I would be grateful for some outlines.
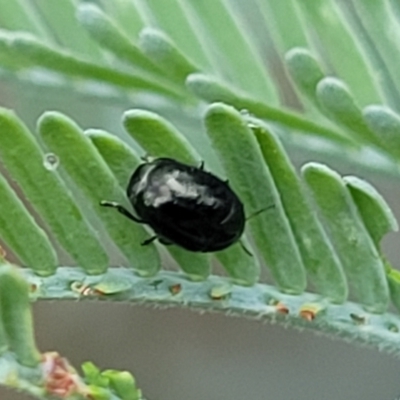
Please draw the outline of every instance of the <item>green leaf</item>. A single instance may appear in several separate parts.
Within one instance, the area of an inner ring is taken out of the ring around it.
[[[8,53],[25,63],[29,65],[41,66],[73,77],[80,77],[94,80],[98,80],[127,89],[137,89],[154,92],[173,97],[180,97],[182,94],[171,88],[134,73],[128,73],[107,67],[98,65],[69,53],[49,46],[33,36],[18,32],[14,33],[0,32],[0,45],[6,47]]]
[[[81,267],[53,269],[54,252],[44,234],[0,176],[0,204],[14,213],[0,217],[1,238],[32,268],[22,271],[36,288],[31,298],[80,298],[87,294],[111,301],[139,301],[160,305],[181,305],[239,314],[306,327],[357,342],[365,342],[399,354],[400,317],[386,312],[389,286],[393,304],[400,310],[399,272],[391,268],[379,246],[384,233],[397,228],[396,220],[381,196],[369,184],[355,177],[343,177],[317,164],[306,165],[304,175],[309,187],[304,188],[286,155],[286,150],[309,160],[334,160],[342,168],[379,172],[386,177],[398,177],[400,123],[398,114],[400,99],[398,62],[399,8],[394,1],[351,1],[317,0],[313,2],[239,1],[102,0],[85,4],[74,0],[30,2],[0,0],[0,26],[36,34],[0,31],[0,79],[13,94],[17,83],[25,93],[27,81],[40,97],[57,105],[66,91],[91,95],[90,101],[106,100],[123,107],[142,107],[132,125],[142,149],[197,165],[204,135],[194,139],[195,150],[175,127],[159,116],[167,116],[183,132],[196,130],[206,103],[222,101],[228,104],[208,106],[205,123],[229,181],[252,212],[274,205],[248,221],[255,243],[269,265],[279,288],[256,283],[259,273],[257,258],[246,255],[239,243],[216,255],[230,277],[207,276],[209,265],[202,270],[189,256],[181,261],[182,269],[208,279],[193,283],[183,273],[158,272],[158,256],[153,248],[149,260],[135,253],[142,250],[136,237],[124,241],[125,252],[132,251],[130,263],[137,268],[136,257],[153,268],[140,274],[158,273],[154,278],[139,277],[132,269],[111,268],[105,276],[89,275],[104,272],[109,260],[90,222],[102,221],[110,236],[129,235],[135,225],[112,211],[98,208],[99,199],[117,200],[129,207],[124,192],[130,175],[140,161],[127,144],[99,131],[85,135],[70,121],[56,113],[43,119],[56,138],[58,165],[49,165],[49,158],[18,119],[0,110],[0,157],[9,174],[36,211],[52,239],[58,240]],[[3,352],[0,358],[7,372],[26,391],[44,397],[43,390],[25,378],[30,374],[17,363],[13,352]],[[95,399],[122,400],[112,389],[92,384],[84,394]],[[346,287],[334,250],[344,266],[351,292],[360,304],[345,301]],[[303,96],[295,97],[282,63],[285,54],[290,75]],[[91,42],[73,16],[74,8],[80,9],[80,21],[98,42]],[[0,353],[11,344],[0,321]],[[306,271],[317,294],[304,293]],[[71,277],[89,291],[71,291]],[[307,188],[320,209],[317,220]],[[323,221],[335,249],[331,247],[321,224]],[[122,396],[131,397],[137,393],[121,390]],[[115,115],[104,107],[97,114]],[[205,157],[205,165],[212,165],[212,158]],[[182,82],[196,97],[189,96]],[[7,313],[12,314],[10,296]],[[100,383],[108,387],[109,377]],[[318,107],[308,107],[310,99]],[[93,3],[104,6],[101,12]]]
[[[398,159],[400,158],[400,116],[389,108],[385,106],[377,105],[370,105],[363,110],[363,116],[366,123],[384,145],[386,150],[392,154]]]
[[[307,163],[302,169],[303,175],[321,212],[338,255],[348,278],[351,290],[357,298],[366,308],[372,312],[382,313],[386,310],[389,299],[389,295],[384,266],[377,250],[362,221],[342,179],[338,174],[325,165],[314,163]]]
[[[218,103],[210,106],[206,113],[205,121],[207,132],[211,139],[214,149],[218,154],[229,177],[229,183],[244,203],[247,216],[260,211],[268,207],[266,211],[249,220],[248,225],[258,249],[267,264],[278,287],[285,292],[294,293],[301,293],[304,289],[306,284],[304,268],[296,243],[274,182],[268,169],[263,160],[261,152],[251,130],[243,120],[239,112],[231,107]]]
[[[367,182],[354,176],[346,176],[343,180],[349,189],[351,194],[370,236],[373,240],[377,249],[380,250],[380,243],[384,235],[392,231],[398,231],[398,223],[393,213],[384,199],[377,191],[376,189]]]
[[[247,31],[242,28],[242,23],[237,14],[233,12],[229,3],[224,1],[204,0],[200,1],[192,1],[188,8],[193,11],[198,18],[198,23],[203,31],[205,40],[205,47],[209,46],[215,59],[215,63],[224,66],[224,74],[236,86],[254,94],[257,99],[262,99],[276,105],[277,99],[277,93],[273,82],[268,76],[267,71],[263,63],[263,58],[258,52],[252,40],[249,39]]]
[[[100,375],[100,369],[93,363],[89,361],[85,362],[80,366],[84,375],[85,380],[89,383],[96,383],[96,381]]]
[[[124,30],[127,35],[132,38],[137,36],[139,32],[143,27],[144,22],[142,17],[139,12],[138,7],[134,2],[123,0],[114,0],[111,2],[107,0],[102,0],[101,3],[106,14],[113,18],[118,24],[119,28]]]
[[[294,48],[286,53],[285,60],[291,77],[294,82],[302,94],[303,94],[316,105],[318,106],[316,95],[316,89],[319,81],[324,77],[324,73],[322,67],[318,61],[307,49],[301,48]]]
[[[268,105],[250,98],[246,95],[237,91],[233,91],[230,87],[214,77],[201,74],[193,74],[188,77],[186,83],[189,89],[198,97],[210,103],[215,102],[222,102],[233,106],[239,110],[243,110],[259,118],[265,119],[269,121],[280,123],[286,127],[298,130],[299,134],[303,133],[329,139],[341,145],[353,146],[354,142],[339,132],[307,120],[296,114],[284,111],[280,109],[271,107]]]
[[[163,33],[154,29],[146,28],[140,34],[140,39],[139,44],[143,52],[166,74],[179,82],[183,83],[188,75],[198,70],[198,67],[183,54],[179,50],[171,40]]]
[[[385,90],[388,99],[392,107],[398,108],[400,87],[399,82],[400,74],[397,67],[400,60],[398,41],[400,40],[400,32],[398,28],[398,24],[387,0],[380,2],[355,0],[353,6],[355,10],[348,11],[348,6],[344,15],[356,15],[352,21],[352,26],[354,30],[360,22],[354,24],[354,19],[362,22],[362,29],[359,29],[358,36],[359,41],[363,44],[364,50],[368,55],[369,63],[374,64],[375,74],[376,75],[359,82],[365,87],[371,87],[375,82],[380,84]],[[357,67],[351,69],[358,73]],[[372,99],[369,101],[375,103],[377,100]],[[364,39],[366,34],[368,35],[367,40]]]
[[[144,71],[160,75],[164,72],[159,68],[147,57],[141,51],[126,34],[121,31],[115,22],[96,6],[90,3],[82,3],[78,9],[78,17],[82,25],[89,33],[93,39],[97,41],[99,45],[109,50],[119,58],[124,61],[128,62],[131,66],[140,68]]]
[[[370,143],[377,146],[381,146],[379,139],[370,131],[363,118],[361,110],[356,103],[351,93],[345,84],[336,78],[328,77],[323,79],[318,83],[316,92],[318,100],[324,109],[328,117],[332,118],[336,122],[348,128],[350,134],[354,136],[357,139],[364,141],[364,143]]]
[[[28,284],[25,280],[17,271],[17,267],[5,264],[0,266],[0,314],[9,344],[10,349],[15,353],[19,362],[23,365],[30,367],[38,366],[41,356],[35,345],[33,329],[33,325],[29,299],[29,288]]]
[[[111,395],[109,391],[100,387],[92,385],[89,385],[88,388],[88,395],[94,400],[109,400],[111,399]]]
[[[347,15],[346,11],[341,11],[340,3],[330,0],[315,0],[312,2],[296,2],[297,7],[301,13],[304,19],[304,23],[310,35],[315,35],[318,39],[318,44],[323,51],[321,51],[322,55],[326,58],[326,64],[331,65],[338,75],[342,79],[349,83],[352,92],[354,92],[357,99],[363,105],[381,100],[380,90],[375,86],[379,85],[378,80],[374,79],[373,70],[369,60],[364,54],[356,36],[353,32],[352,28],[355,24],[349,25],[346,19]]]
[[[141,391],[136,387],[136,383],[134,377],[130,373],[126,371],[107,370],[102,372],[102,376],[109,378],[110,386],[121,399],[122,400],[140,400],[142,396],[141,395]]]
[[[399,312],[400,310],[400,272],[397,270],[393,268],[389,268],[387,271],[387,275],[388,283],[390,290],[391,299],[394,305]]]
[[[174,43],[179,43],[179,48],[178,52],[181,53],[190,60],[194,60],[195,63],[209,68],[212,62],[212,56],[209,48],[205,45],[204,40],[199,39],[203,34],[198,23],[197,17],[192,11],[187,2],[170,1],[167,8],[161,0],[150,0],[136,6],[143,19],[146,19],[146,23],[147,27],[156,27],[164,32],[168,32],[168,35]],[[172,49],[172,54],[176,51]]]
[[[50,39],[50,34],[40,19],[32,3],[27,3],[20,0],[10,2],[6,0],[1,0],[0,3],[1,14],[0,19],[0,23],[2,27],[10,30],[23,30],[26,32],[30,32],[48,40]]]
[[[133,172],[143,162],[135,152],[127,143],[110,133],[102,130],[94,129],[85,130],[85,135],[90,138],[90,139],[110,169],[121,187],[125,192]]]
[[[53,274],[58,263],[58,259],[50,241],[46,234],[37,224],[16,194],[11,188],[3,176],[0,175],[0,209],[7,211],[0,213],[0,231],[1,237],[26,266],[28,266],[34,270],[40,275],[48,275]]]
[[[47,147],[60,158],[62,166],[68,174],[82,191],[95,212],[107,229],[108,233],[127,258],[133,268],[143,275],[154,275],[160,267],[158,255],[153,245],[141,246],[142,242],[147,238],[147,234],[143,228],[111,210],[100,207],[100,201],[105,200],[115,201],[128,207],[129,202],[108,167],[89,140],[75,123],[62,114],[55,112],[47,112],[38,120],[38,130]]]
[[[342,303],[347,299],[348,289],[342,266],[332,245],[318,220],[316,213],[307,199],[308,195],[305,190],[281,144],[272,132],[260,126],[254,125],[253,130],[260,145],[261,151],[274,180],[292,229],[306,269],[315,288],[324,296],[337,303]]]
[[[126,130],[134,140],[138,142],[142,148],[146,150],[149,156],[158,157],[171,157],[185,163],[196,163],[200,164],[200,157],[187,140],[172,124],[156,114],[145,110],[136,109],[126,111],[123,116],[123,123]]]
[[[95,60],[105,60],[104,54],[88,36],[79,24],[75,16],[76,10],[76,4],[74,0],[64,0],[56,2],[49,0],[41,0],[39,1],[34,1],[34,7],[37,8],[37,13],[42,19],[41,24],[49,30],[54,41],[71,50],[87,58]],[[25,30],[22,26],[20,30]]]
[[[27,198],[33,205],[50,228],[52,232],[63,247],[70,253],[80,266],[90,274],[103,273],[108,266],[108,258],[98,240],[97,234],[87,222],[75,203],[56,170],[46,168],[46,155],[41,149],[33,136],[17,117],[10,110],[0,109],[0,154],[2,161],[14,180],[16,180]],[[54,269],[54,265],[47,272],[42,270],[43,266],[37,272],[51,273]]]
[[[301,20],[300,16],[297,10],[296,3],[294,2],[266,1],[264,0],[256,0],[265,22],[274,40],[274,43],[284,52],[285,52],[294,47],[301,46],[306,46],[308,42],[306,36],[305,27]]]

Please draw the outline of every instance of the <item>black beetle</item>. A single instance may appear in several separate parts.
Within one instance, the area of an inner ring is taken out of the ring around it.
[[[224,249],[239,240],[244,230],[246,220],[242,203],[227,183],[210,173],[203,170],[203,164],[199,167],[191,166],[169,158],[157,158],[139,166],[132,175],[126,191],[128,197],[138,217],[133,215],[121,205],[114,202],[102,201],[100,205],[115,208],[122,214],[136,222],[150,225],[156,234],[141,244],[146,245],[158,238],[162,244],[174,244],[194,252],[212,252]]]

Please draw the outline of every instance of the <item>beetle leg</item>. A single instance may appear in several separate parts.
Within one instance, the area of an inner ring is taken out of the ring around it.
[[[205,164],[203,159],[200,163],[199,167],[197,167],[201,170],[204,170],[204,166]]]
[[[159,242],[165,245],[170,245],[173,243],[161,237],[159,238]]]
[[[250,256],[252,257],[253,255],[246,247],[243,243],[242,240],[239,240],[240,245],[245,252]]]
[[[121,205],[115,202],[105,201],[104,200],[100,202],[100,204],[101,206],[113,208],[117,209],[117,211],[126,217],[138,223],[146,223],[146,222],[138,218],[131,213]]]
[[[140,244],[143,246],[144,246],[148,245],[157,239],[158,239],[158,236],[154,235],[156,236],[153,236],[145,240]]]

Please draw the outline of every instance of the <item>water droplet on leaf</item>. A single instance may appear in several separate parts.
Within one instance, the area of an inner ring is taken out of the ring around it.
[[[59,160],[58,156],[53,153],[47,153],[46,155],[45,153],[43,164],[46,169],[50,171],[52,171],[56,170],[59,164]]]

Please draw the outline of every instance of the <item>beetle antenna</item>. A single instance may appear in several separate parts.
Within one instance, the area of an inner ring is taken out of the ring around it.
[[[103,200],[100,203],[101,206],[113,208],[117,209],[117,211],[126,217],[138,223],[146,223],[146,222],[138,218],[131,213],[121,205],[115,202],[112,202]]]
[[[265,211],[267,211],[267,210],[275,207],[275,204],[272,204],[266,207],[256,211],[247,217],[246,216],[246,221],[256,216]]]

